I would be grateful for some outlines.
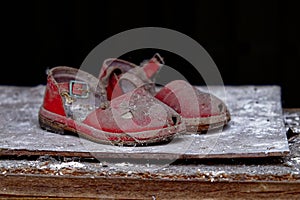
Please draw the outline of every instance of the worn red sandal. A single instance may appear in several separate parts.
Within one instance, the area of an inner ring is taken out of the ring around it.
[[[203,132],[212,129],[224,127],[230,120],[230,113],[224,102],[214,95],[201,91],[185,81],[179,80],[175,80],[166,85],[166,86],[156,93],[154,84],[150,84],[148,91],[161,101],[169,106],[182,116],[183,120],[185,123],[187,132]],[[152,80],[164,63],[162,58],[157,53],[153,58],[148,61],[145,61],[140,67],[126,61],[118,59],[110,59],[105,61],[103,69],[100,73],[99,80],[108,83],[106,89],[110,91],[111,99],[134,89],[146,83],[153,83]],[[105,74],[105,80],[103,80],[103,74]],[[115,73],[115,69],[119,73]],[[114,70],[109,70],[110,68]]]
[[[201,132],[213,129],[224,127],[230,120],[230,114],[224,102],[215,96],[209,93],[203,92],[196,88],[192,86],[187,82],[182,80],[176,80],[169,83],[160,90],[155,96],[155,97],[169,106],[173,109],[180,114],[184,121],[188,132]]]
[[[155,85],[152,79],[157,74],[159,70],[164,64],[162,59],[159,54],[155,54],[151,60],[143,62],[143,70],[138,66],[134,64],[121,59],[112,58],[106,59],[103,63],[101,70],[100,69],[99,79],[105,88],[106,88],[108,101],[141,86],[146,86],[146,88],[151,94],[155,95]]]
[[[86,72],[74,68],[66,67],[55,67],[48,72],[47,82],[43,104],[39,111],[39,123],[41,128],[58,133],[63,134],[68,130],[90,140],[101,143],[105,143],[117,145],[143,145],[170,141],[176,133],[179,133],[185,130],[184,122],[182,123],[180,115],[163,103],[155,98],[143,87],[137,88],[110,101],[107,100],[107,93],[105,88],[97,78]]]

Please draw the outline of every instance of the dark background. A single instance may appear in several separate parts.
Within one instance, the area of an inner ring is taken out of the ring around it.
[[[11,1],[7,3],[2,3],[1,10],[2,60],[0,85],[15,85],[32,86],[46,83],[45,69],[60,65],[65,65],[78,68],[91,50],[104,40],[115,34],[129,29],[148,26],[163,27],[179,31],[194,39],[205,48],[215,62],[219,69],[226,85],[244,85],[248,84],[263,85],[278,85],[282,87],[282,99],[283,107],[300,107],[299,82],[300,52],[300,35],[299,31],[300,23],[299,7],[296,1],[228,1],[215,0],[199,1],[132,1],[79,1],[74,0],[70,1]],[[192,84],[202,84],[199,77],[195,76],[191,66],[179,56],[159,50],[163,55],[168,65],[180,70]],[[137,64],[149,57],[158,50],[147,49],[126,54],[121,57]]]

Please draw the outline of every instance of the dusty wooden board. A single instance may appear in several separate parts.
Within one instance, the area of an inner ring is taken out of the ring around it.
[[[2,194],[4,198],[21,198],[19,197],[34,199],[34,197],[38,199],[58,198],[99,199],[223,199],[298,199],[300,182],[268,182],[256,183],[243,181],[227,182],[213,182],[193,181],[171,180],[173,181],[159,180],[136,179],[130,178],[125,179],[117,178],[107,178],[103,177],[85,178],[46,176],[39,177],[37,176],[8,175],[4,177],[0,175],[0,198]]]
[[[151,163],[119,162],[108,162],[104,160],[92,162],[86,162],[73,158],[42,156],[37,159],[15,159],[11,157],[0,159],[0,198],[24,198],[28,199],[74,198],[85,199],[96,198],[126,199],[130,198],[149,199],[197,199],[201,198],[224,199],[231,199],[235,197],[239,199],[299,199],[300,191],[300,137],[297,129],[292,129],[296,130],[289,138],[290,154],[283,158],[272,157],[268,158],[232,159],[194,160],[188,161],[184,160],[168,165],[163,165]],[[284,116],[287,129],[298,127],[300,122],[300,110],[285,109]]]
[[[37,116],[38,110],[42,102],[44,91],[44,86],[39,86],[30,88],[26,87],[13,87],[1,86],[0,89],[0,155],[42,155],[47,154],[51,155],[108,158],[131,158],[162,159],[175,159],[182,158],[187,159],[191,158],[195,159],[204,158],[230,158],[253,157],[283,156],[289,153],[289,149],[286,137],[282,114],[280,88],[276,86],[226,86],[226,102],[232,115],[232,120],[229,125],[222,131],[201,135],[185,135],[174,138],[169,144],[144,147],[118,147],[109,145],[99,144],[77,137],[66,135],[58,135],[44,131],[39,128]],[[218,96],[222,95],[222,88],[218,87],[214,87],[212,92]]]

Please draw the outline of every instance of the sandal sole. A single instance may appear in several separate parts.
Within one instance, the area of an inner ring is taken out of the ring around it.
[[[106,144],[110,144],[118,146],[137,146],[150,145],[169,142],[173,139],[176,134],[181,133],[185,130],[183,123],[176,126],[169,127],[158,130],[147,131],[131,133],[114,133],[102,131],[89,126],[80,122],[77,122],[71,119],[48,111],[41,107],[39,114],[39,124],[42,129],[55,133],[60,134],[67,134],[69,133],[76,134],[80,137],[84,138],[97,143]]]
[[[205,118],[183,118],[183,120],[185,123],[187,132],[188,132],[192,133],[197,131],[199,133],[207,132],[209,130],[213,130],[222,128],[228,124],[228,123],[231,119],[229,112],[226,112],[225,114],[218,116],[213,116]]]

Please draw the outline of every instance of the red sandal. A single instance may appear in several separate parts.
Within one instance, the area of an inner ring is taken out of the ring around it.
[[[214,95],[201,91],[182,80],[176,80],[169,83],[156,93],[155,90],[155,85],[152,80],[164,63],[162,58],[157,53],[153,58],[145,62],[139,67],[126,61],[118,59],[109,59],[105,61],[103,69],[100,73],[99,78],[101,82],[108,83],[106,88],[111,96],[108,98],[112,99],[144,84],[152,87],[146,89],[158,99],[169,106],[182,116],[186,126],[186,131],[191,132],[200,132],[223,127],[230,121],[230,113],[224,102]],[[105,73],[105,80],[103,78]]]
[[[141,86],[146,86],[149,92],[154,95],[155,93],[155,85],[152,80],[158,72],[163,65],[163,61],[159,54],[155,54],[153,58],[146,62],[145,60],[143,70],[138,66],[132,63],[128,62],[124,60],[112,58],[106,59],[103,63],[101,70],[100,69],[99,79],[105,88],[106,88],[108,101]]]
[[[110,101],[107,100],[107,93],[105,88],[97,78],[88,73],[78,69],[67,67],[54,67],[48,73],[47,82],[43,104],[39,111],[39,123],[41,128],[58,133],[63,134],[67,131],[71,131],[83,137],[96,142],[118,145],[140,145],[158,143],[171,140],[175,134],[185,130],[184,123],[182,123],[180,115],[172,109],[152,96],[144,87],[137,88]]]

